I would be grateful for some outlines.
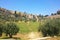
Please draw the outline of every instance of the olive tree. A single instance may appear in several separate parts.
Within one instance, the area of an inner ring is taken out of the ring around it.
[[[5,35],[9,35],[10,38],[12,38],[12,35],[16,35],[19,31],[19,29],[15,23],[7,23],[5,29],[5,31],[3,31],[7,34]]]
[[[60,20],[59,22],[60,19],[52,19],[50,20],[51,19],[47,20],[44,24],[45,25],[40,26],[39,29],[42,33],[44,37],[48,35],[51,36],[55,36],[59,35],[60,27]]]

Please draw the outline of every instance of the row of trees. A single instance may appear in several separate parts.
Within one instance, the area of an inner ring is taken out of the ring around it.
[[[60,15],[60,10],[59,10],[55,13],[51,13],[51,15]],[[40,14],[38,16],[42,18],[43,17],[48,17],[50,15],[46,15],[44,16]]]
[[[60,11],[59,9],[56,13],[52,13],[51,15],[60,15]]]
[[[39,31],[41,31],[44,37],[47,36],[56,36],[60,35],[60,19],[59,18],[57,19],[50,19],[46,20],[44,24],[39,27]]]
[[[0,25],[0,36],[2,36],[2,33],[5,33],[7,37],[9,35],[10,38],[12,38],[12,35],[16,35],[19,31],[19,29],[16,24],[12,22],[6,23],[1,22]]]

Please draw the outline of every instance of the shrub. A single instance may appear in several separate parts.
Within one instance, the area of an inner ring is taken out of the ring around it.
[[[19,29],[15,23],[7,23],[6,28],[5,26],[5,31],[4,31],[6,34],[7,36],[8,34],[11,39],[13,34],[14,35],[18,33]]]
[[[60,28],[59,30],[60,26],[60,20],[59,22],[60,19],[51,19],[51,20],[44,22],[46,23],[39,28],[39,29],[42,33],[44,37],[48,35],[51,36],[55,36],[59,35]]]

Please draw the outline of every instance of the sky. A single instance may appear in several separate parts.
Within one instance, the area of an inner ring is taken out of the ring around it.
[[[13,11],[17,10],[16,11],[26,12],[30,14],[32,14],[39,15],[37,14],[46,15],[50,15],[52,13],[56,13],[59,9],[60,11],[60,0],[0,0],[0,7],[5,8],[9,10],[15,10]]]

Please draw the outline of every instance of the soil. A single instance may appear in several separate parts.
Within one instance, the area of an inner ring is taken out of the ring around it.
[[[47,38],[45,37],[40,37],[39,33],[35,32],[32,32],[28,34],[22,34],[18,33],[18,34],[13,36],[13,37],[17,37],[22,39],[23,40],[37,40],[40,39],[38,40],[46,38],[46,40],[60,40],[60,38],[56,37]]]

